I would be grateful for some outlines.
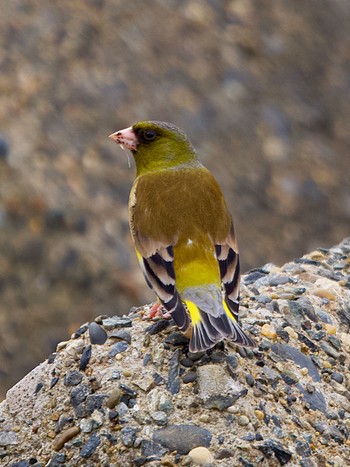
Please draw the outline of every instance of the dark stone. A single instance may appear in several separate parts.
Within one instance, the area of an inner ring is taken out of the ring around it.
[[[286,344],[277,343],[271,346],[272,351],[284,359],[292,360],[299,366],[302,368],[305,367],[308,369],[308,374],[310,375],[314,382],[318,382],[322,380],[321,379],[317,368],[309,357],[293,347]]]
[[[218,460],[226,459],[229,458],[233,457],[234,453],[229,449],[222,449],[216,454],[215,458]]]
[[[49,388],[51,389],[56,385],[59,380],[60,379],[56,376],[52,378],[50,383]]]
[[[238,459],[240,463],[241,463],[243,467],[256,467],[255,464],[252,463],[248,461],[244,458],[241,455]]]
[[[342,384],[344,380],[344,376],[341,373],[337,372],[333,372],[335,373],[332,373],[331,378],[332,379],[338,383]]]
[[[182,377],[182,379],[185,384],[195,381],[197,379],[197,375],[195,371],[191,371]]]
[[[247,285],[254,283],[259,279],[266,276],[267,273],[259,270],[256,270],[243,277],[243,283]]]
[[[102,320],[102,323],[104,327],[108,330],[110,330],[119,327],[131,327],[132,325],[132,321],[130,318],[123,316],[124,317],[114,316]]]
[[[220,351],[214,351],[211,355],[211,361],[214,363],[220,363],[224,362],[227,358],[224,352]]]
[[[152,456],[162,457],[167,451],[167,449],[165,449],[159,444],[149,440],[145,439],[141,440],[141,451],[142,455],[147,457]]]
[[[21,460],[23,461],[16,462],[12,464],[10,464],[10,467],[30,467],[30,465],[29,461],[25,460]]]
[[[106,331],[98,324],[92,321],[89,325],[89,332],[90,340],[91,344],[101,345],[105,343],[108,337]]]
[[[314,343],[303,334],[298,332],[298,340],[304,344],[308,347],[309,347],[312,352],[316,352],[318,348]]]
[[[230,376],[235,377],[236,375],[235,370],[237,369],[238,365],[238,358],[233,355],[228,355],[226,358],[227,367],[228,373],[229,371]]]
[[[133,446],[136,439],[136,429],[135,429],[131,427],[125,427],[121,429],[121,438],[123,445],[127,447],[131,447]]]
[[[273,420],[274,425],[278,427],[278,428],[282,428],[281,424],[277,416],[276,415],[272,415],[271,418],[272,422]]]
[[[307,403],[308,407],[312,410],[318,410],[324,413],[326,412],[327,408],[326,399],[325,401],[324,395],[320,392],[316,390],[312,391],[314,392],[309,392],[308,390],[303,388],[301,384],[297,383],[296,386],[300,392],[300,393],[304,395],[304,402]]]
[[[169,326],[170,324],[169,320],[165,319],[160,319],[162,320],[157,321],[145,329],[145,331],[149,333],[150,335],[154,335],[159,333],[161,332]]]
[[[290,339],[288,332],[281,328],[277,328],[276,331],[277,336],[284,340],[284,341],[288,343]]]
[[[254,378],[251,374],[247,374],[245,379],[246,379],[247,384],[251,387],[253,387],[255,383],[255,379]]]
[[[269,458],[274,454],[277,460],[279,461],[280,465],[284,465],[292,459],[292,453],[279,442],[271,439],[270,439],[257,446],[258,449],[261,450],[266,457]]]
[[[169,363],[169,367],[168,378],[167,387],[168,389],[173,395],[178,393],[180,389],[179,365],[179,356],[180,354],[179,349],[176,349]]]
[[[165,381],[163,377],[159,374],[155,372],[152,376],[155,384],[158,386],[165,383]]]
[[[129,396],[129,398],[136,398],[137,396],[137,391],[134,390],[126,385],[121,383],[119,386],[121,390],[122,390],[125,395]]]
[[[35,390],[34,389],[34,394],[37,395],[43,387],[44,386],[43,383],[42,384],[41,382],[37,384]]]
[[[93,433],[89,438],[87,442],[83,445],[80,451],[80,456],[86,459],[91,457],[100,443],[100,437]]]
[[[133,461],[135,467],[138,467],[143,465],[149,462],[160,460],[161,459],[155,456],[150,456],[146,457],[142,456],[143,457],[135,458]]]
[[[109,357],[115,357],[117,354],[125,352],[128,348],[128,346],[127,342],[121,341],[113,345],[111,350],[109,352]]]
[[[294,301],[289,300],[288,303],[289,308],[295,316],[299,316],[300,318],[307,317],[312,321],[316,323],[316,322],[320,321],[319,320],[309,299],[305,297],[301,297]]]
[[[171,425],[155,432],[154,431],[153,438],[154,442],[160,444],[171,451],[176,451],[181,454],[187,454],[192,449],[198,446],[209,447],[212,437],[212,435],[209,430],[193,425]]]
[[[335,359],[338,359],[339,357],[339,352],[336,350],[335,350],[333,346],[332,346],[327,342],[323,341],[320,345],[321,348],[326,354]]]
[[[298,379],[296,375],[293,375],[290,371],[287,375],[287,373],[281,373],[281,376],[284,382],[289,385],[293,385],[297,383],[298,381]]]
[[[87,331],[88,327],[88,325],[84,324],[86,325],[81,326],[74,334],[73,338],[76,339],[80,337]]]
[[[45,218],[45,227],[47,230],[51,230],[56,231],[65,229],[67,227],[65,217],[65,212],[58,209],[51,209],[46,213]]]
[[[339,339],[335,336],[333,335],[329,335],[328,338],[328,340],[331,344],[336,350],[341,350],[341,343]]]
[[[91,345],[89,345],[84,348],[82,355],[80,359],[79,366],[79,370],[84,371],[86,368],[89,362],[91,357],[92,349]]]
[[[109,336],[110,338],[114,338],[122,340],[128,343],[129,344],[131,344],[131,336],[130,332],[125,329],[119,329],[121,330],[116,330],[111,332]]]
[[[80,384],[80,385],[73,389],[70,397],[71,403],[74,408],[76,407],[84,401],[85,401],[88,395],[92,393],[90,387],[85,384]]]
[[[67,386],[76,386],[81,383],[82,379],[83,379],[83,375],[77,371],[74,370],[67,373],[64,379],[64,384]]]
[[[183,366],[189,368],[193,367],[194,363],[192,359],[188,358],[185,358],[181,360],[180,363]]]
[[[55,352],[53,353],[51,353],[48,358],[48,364],[50,364],[54,363],[55,359],[57,355],[57,353]]]
[[[205,408],[210,409],[216,409],[220,411],[224,411],[234,403],[236,399],[232,397],[218,394],[219,395],[212,395],[205,403]]]
[[[179,332],[171,332],[165,339],[165,343],[170,344],[174,346],[181,346],[188,345],[189,341],[189,340],[183,333]]]

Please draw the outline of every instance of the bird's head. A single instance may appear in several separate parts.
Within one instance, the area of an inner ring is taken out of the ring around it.
[[[153,121],[143,121],[123,130],[118,131],[108,136],[112,139],[124,149],[130,150],[135,160],[137,172],[138,176],[146,173],[179,168],[180,167],[200,166],[200,163],[193,147],[184,133],[174,125],[170,123]]]

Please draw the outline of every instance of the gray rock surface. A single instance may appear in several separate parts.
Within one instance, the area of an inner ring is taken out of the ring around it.
[[[59,344],[56,353],[36,368],[7,392],[6,399],[0,405],[0,464],[6,466],[28,464],[34,458],[42,465],[68,465],[129,466],[190,465],[188,451],[198,446],[206,446],[214,458],[214,465],[303,466],[327,465],[331,458],[334,466],[347,467],[350,442],[350,336],[348,332],[350,320],[350,238],[330,250],[315,251],[267,274],[286,274],[292,281],[285,283],[250,283],[242,288],[242,326],[256,338],[258,347],[254,350],[238,348],[228,341],[207,352],[196,355],[188,352],[188,344],[169,344],[166,338],[177,330],[171,320],[155,334],[144,316],[149,310],[148,305],[135,311],[128,327],[128,345],[122,353],[110,353],[115,345],[115,323],[124,324],[128,320],[107,320],[105,331],[109,337],[104,344],[91,344],[88,325],[71,340]],[[294,303],[303,297],[305,306],[291,306],[291,300],[284,298],[291,282],[294,288]],[[91,345],[91,356],[84,370],[79,370],[81,355]],[[182,378],[189,367],[197,378],[185,383]],[[255,300],[260,294],[271,297],[271,302]],[[332,279],[323,277],[324,268],[331,274]],[[310,307],[323,313],[310,314]],[[325,313],[329,318],[325,323],[320,317]],[[341,259],[344,265],[341,270],[338,265]]]

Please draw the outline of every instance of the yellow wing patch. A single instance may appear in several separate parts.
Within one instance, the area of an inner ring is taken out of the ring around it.
[[[189,311],[191,320],[193,325],[198,325],[201,321],[200,313],[199,309],[196,304],[189,300],[185,300],[185,302]]]
[[[236,320],[226,303],[224,299],[222,302],[222,303],[225,311],[228,316],[232,321],[236,322]]]

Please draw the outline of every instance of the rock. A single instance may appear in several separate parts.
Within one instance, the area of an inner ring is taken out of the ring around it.
[[[167,386],[169,390],[172,394],[176,394],[179,392],[180,388],[179,367],[179,351],[177,348],[173,354],[169,363],[168,381]]]
[[[123,427],[121,431],[121,438],[123,445],[127,447],[131,447],[133,446],[136,439],[136,429],[135,429],[131,427]]]
[[[113,345],[113,346],[109,353],[109,357],[114,357],[118,354],[125,352],[128,348],[129,347],[127,343],[128,342],[120,341]]]
[[[258,445],[257,444],[258,449],[262,451],[266,457],[270,457],[273,453],[278,461],[279,461],[280,465],[285,465],[290,461],[292,457],[292,453],[279,442],[271,439],[269,439]]]
[[[171,451],[176,451],[181,454],[186,454],[197,446],[209,447],[213,435],[206,429],[193,425],[171,425],[155,432],[154,433],[153,438],[154,442],[159,444]]]
[[[69,441],[80,432],[80,428],[78,426],[75,426],[68,428],[62,432],[60,436],[56,439],[55,440],[53,444],[53,448],[55,451],[59,451],[63,447],[65,443]]]
[[[89,362],[91,357],[92,349],[91,345],[87,345],[83,351],[79,364],[79,370],[84,371],[86,368]]]
[[[64,384],[67,386],[76,386],[80,384],[83,378],[83,376],[80,372],[73,370],[75,371],[72,371],[68,372],[64,379]]]
[[[122,340],[126,342],[130,345],[131,343],[131,335],[128,331],[124,329],[119,329],[121,330],[113,330],[109,335],[110,338],[113,338]]]
[[[296,364],[302,368],[308,368],[308,373],[312,378],[314,382],[319,382],[321,379],[317,368],[309,357],[297,349],[289,345],[285,344],[281,344],[277,343],[278,344],[273,344],[271,348],[275,353],[283,358],[294,361]]]
[[[195,465],[199,465],[208,464],[214,461],[214,459],[211,453],[207,448],[203,447],[198,447],[193,449],[187,454]]]
[[[14,445],[18,444],[17,438],[17,434],[15,432],[11,431],[0,431],[0,446],[3,446]]]
[[[101,441],[100,437],[96,434],[92,434],[89,438],[87,442],[83,445],[80,451],[80,457],[86,459],[90,458],[95,451],[96,449],[99,445]]]
[[[104,319],[102,321],[103,327],[108,330],[111,330],[115,328],[122,327],[122,328],[127,327],[131,327],[132,325],[132,321],[130,318],[123,316],[124,317],[114,316],[113,317]]]
[[[142,455],[148,457],[152,456],[161,457],[168,451],[159,444],[149,440],[143,439],[141,442],[141,451]]]
[[[96,323],[92,321],[89,325],[89,332],[91,344],[94,344],[101,345],[105,343],[108,337],[106,331],[100,326]]]

